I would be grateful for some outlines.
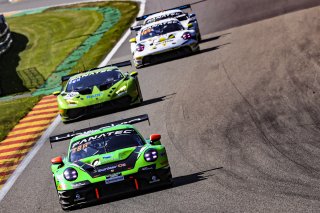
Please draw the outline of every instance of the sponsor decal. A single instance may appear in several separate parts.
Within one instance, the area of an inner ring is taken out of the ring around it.
[[[153,183],[159,182],[161,180],[156,177],[158,176],[153,175],[151,179],[152,180],[148,182],[152,184]]]
[[[66,100],[68,100],[73,98],[79,95],[79,93],[77,92],[73,92],[75,91],[67,93],[65,96],[62,97]]]
[[[126,163],[120,163],[120,164],[112,166],[108,166],[104,168],[98,170],[98,172],[103,172],[111,170],[109,171],[114,172],[114,169],[119,168],[126,167],[127,166]]]
[[[171,18],[184,14],[181,12],[171,12],[173,13],[168,13],[157,16],[158,17],[151,18],[147,20],[146,19],[146,24],[152,23],[156,21],[162,20],[167,18]]]
[[[122,181],[124,180],[124,176],[119,175],[117,176],[111,177],[106,179],[105,182],[107,184],[109,184]]]
[[[83,146],[87,146],[85,147],[79,148],[79,150],[86,148],[88,145],[86,143],[99,139],[112,136],[115,135],[130,134],[134,134],[135,132],[135,130],[131,129],[126,129],[124,130],[120,130],[109,132],[104,133],[92,136],[82,139],[81,140],[76,142],[72,144],[72,149],[81,144],[83,144]]]
[[[113,170],[117,168],[116,164],[115,166],[109,166],[105,168],[97,170],[99,171],[97,172],[104,172],[109,170]]]
[[[104,94],[102,93],[97,93],[99,94],[87,95],[86,98],[89,99],[99,97],[100,97]]]
[[[50,143],[52,143],[64,140],[75,137],[76,136],[81,135],[86,136],[84,135],[89,135],[92,133],[102,129],[113,127],[118,125],[131,124],[137,123],[148,120],[148,116],[145,114],[146,115],[142,115],[131,118],[126,119],[109,123],[96,126],[93,128],[87,128],[75,131],[53,136],[50,137]]]
[[[111,155],[106,155],[108,156],[103,156],[103,159],[108,159],[112,157]]]
[[[142,171],[146,171],[153,170],[153,167],[151,166],[147,166],[149,167],[145,167],[141,168]]]
[[[126,163],[120,163],[122,164],[118,164],[118,166],[119,168],[127,166],[126,165]]]
[[[82,197],[81,196],[78,192],[75,196],[74,202],[75,201],[80,201],[85,199],[86,198]]]
[[[72,186],[74,188],[78,188],[86,185],[89,183],[86,181],[82,181],[84,182],[73,183]]]
[[[153,28],[156,28],[160,26],[173,24],[180,23],[178,20],[172,20],[165,22],[157,23],[151,26],[145,27],[147,28],[142,29],[140,34],[143,35],[150,33],[152,30],[153,32]]]

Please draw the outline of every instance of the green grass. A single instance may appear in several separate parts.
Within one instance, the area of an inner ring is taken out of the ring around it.
[[[40,99],[41,97],[37,96],[39,97],[30,97],[18,99],[17,100],[7,101],[0,102],[0,141],[1,141],[5,138],[8,133],[19,121],[21,119],[27,114]]]
[[[103,19],[102,15],[95,11],[46,11],[42,13],[10,18],[7,19],[12,32],[22,34],[28,38],[28,42],[25,50],[18,55],[21,59],[16,71],[22,72],[31,68],[34,68],[46,79],[67,56],[76,48],[92,33],[99,27]],[[29,86],[26,82],[25,87]],[[25,79],[28,83],[28,79]]]
[[[73,68],[71,73],[75,73],[79,71],[79,70],[83,70],[83,65],[85,65],[86,69],[97,67],[99,64],[111,50],[116,43],[121,37],[124,32],[129,28],[134,21],[139,11],[139,5],[134,2],[118,2],[98,2],[94,3],[94,6],[99,7],[112,7],[116,8],[121,11],[121,17],[117,24],[110,29],[110,30],[106,32],[102,38],[89,52],[84,55],[77,65]],[[92,6],[92,3],[82,3],[81,6],[86,7]],[[71,8],[75,6],[67,6],[64,8]]]

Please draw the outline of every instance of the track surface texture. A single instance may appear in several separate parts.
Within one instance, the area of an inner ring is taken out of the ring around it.
[[[142,106],[127,110],[65,125],[61,124],[55,129],[54,134],[142,114],[148,113],[151,120],[151,127],[144,123],[135,125],[147,136],[152,133],[162,133],[162,142],[167,148],[175,183],[174,188],[157,190],[136,196],[129,196],[81,209],[75,212],[319,212],[320,206],[320,128],[320,83],[320,50],[320,2],[308,0],[301,1],[293,0],[209,0],[193,5],[193,11],[198,15],[201,30],[204,40],[201,44],[201,53],[180,59],[173,60],[138,70],[140,83],[145,102]],[[50,159],[60,154],[66,154],[67,142],[57,143],[51,151],[49,144],[44,145],[0,204],[0,212],[61,212],[50,171]],[[166,0],[162,1],[148,0],[146,9],[146,13],[183,4],[190,1]],[[113,60],[121,60],[130,58],[128,42],[119,49]]]

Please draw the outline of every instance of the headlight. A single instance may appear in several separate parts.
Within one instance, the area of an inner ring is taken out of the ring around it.
[[[69,104],[78,104],[78,101],[75,101],[70,99],[65,101]]]
[[[185,41],[186,40],[191,39],[192,36],[191,35],[189,32],[187,32],[183,34],[182,37]]]
[[[126,86],[122,86],[122,87],[114,93],[119,94],[126,91],[127,89],[127,87]]]
[[[77,171],[75,169],[71,168],[67,168],[63,173],[65,179],[69,181],[73,181],[77,179],[78,175]]]
[[[158,153],[157,151],[153,149],[151,149],[147,150],[144,154],[144,159],[148,162],[152,162],[156,161],[158,157]]]
[[[136,50],[140,52],[142,52],[144,50],[145,46],[141,44],[139,44],[136,46]]]

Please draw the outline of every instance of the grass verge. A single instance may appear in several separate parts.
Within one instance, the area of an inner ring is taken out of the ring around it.
[[[6,101],[0,102],[0,112],[1,110],[0,117],[0,141],[2,141],[13,127],[26,115],[41,98],[42,97],[39,96],[35,97],[28,97],[10,101]]]
[[[87,69],[97,67],[99,64],[111,50],[112,48],[121,37],[124,32],[129,28],[134,21],[139,11],[139,5],[134,2],[113,1],[111,2],[98,2],[94,3],[94,7],[111,7],[116,8],[121,11],[121,17],[119,21],[108,31],[104,35],[96,45],[87,53],[82,57],[81,62],[79,61],[76,66],[72,69],[71,73],[75,73],[79,71],[79,70],[83,71],[83,63]],[[78,4],[82,7],[93,7],[92,3],[84,3]],[[74,5],[64,7],[67,8],[73,8]]]
[[[19,34],[24,35],[28,41],[24,50],[18,53],[20,60],[17,67],[15,63],[14,65],[17,73],[22,80],[24,85],[27,89],[31,89],[41,85],[44,81],[56,68],[61,62],[92,33],[99,27],[103,19],[102,15],[95,11],[46,11],[42,13],[9,18],[7,20],[12,32]],[[39,76],[40,81],[34,81],[35,78],[34,73]],[[11,66],[13,65],[7,62],[7,66]],[[2,84],[1,87],[8,87]],[[29,71],[33,69],[33,73]],[[29,73],[31,75],[25,75]]]

